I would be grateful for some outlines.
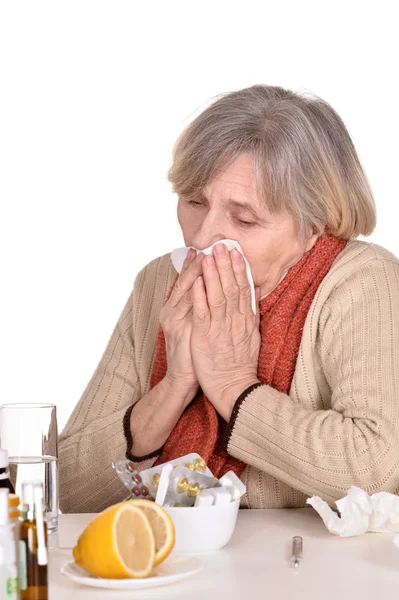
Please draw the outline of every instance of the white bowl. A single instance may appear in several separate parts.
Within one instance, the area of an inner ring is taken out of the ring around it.
[[[203,507],[165,507],[165,509],[171,517],[174,523],[176,539],[175,544],[175,551],[179,553],[198,553],[212,551],[219,549],[226,545],[230,540],[233,534],[237,519],[240,502],[241,501],[237,500],[224,505]]]

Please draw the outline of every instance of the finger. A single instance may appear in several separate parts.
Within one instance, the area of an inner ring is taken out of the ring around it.
[[[218,271],[214,257],[211,254],[205,257],[203,264],[203,278],[206,290],[206,296],[208,303],[211,319],[220,321],[225,319],[226,313],[226,299],[224,295]]]
[[[192,291],[191,287],[183,296],[176,306],[172,309],[175,316],[179,319],[184,319],[189,313],[192,310],[193,306]]]
[[[193,309],[193,326],[203,329],[208,330],[210,324],[210,320],[211,316],[207,300],[207,293],[205,289],[204,281],[202,276],[197,278],[192,289]]]
[[[204,255],[200,253],[188,266],[185,272],[179,276],[174,287],[171,295],[167,304],[171,307],[175,307],[192,287],[195,281],[202,273],[202,263]]]
[[[241,313],[245,315],[253,315],[251,300],[251,290],[246,271],[246,265],[241,253],[234,249],[232,249],[231,255],[233,270],[239,289],[239,308]]]
[[[233,269],[230,253],[224,245],[225,244],[217,244],[214,249],[216,263],[218,270],[223,292],[226,299],[226,313],[231,314],[239,311],[240,297],[239,288]]]
[[[188,290],[183,296],[174,308],[176,317],[181,319],[185,318],[192,308],[192,300],[190,290]],[[190,248],[187,254],[185,259],[180,273],[181,278],[187,270],[190,264],[193,262],[197,255],[195,249]]]
[[[192,263],[196,256],[196,251],[192,248],[190,248],[183,263],[182,270],[181,268],[180,276],[182,276],[187,269],[190,264]]]
[[[256,325],[259,330],[260,322],[260,287],[255,287],[255,296],[256,316]]]

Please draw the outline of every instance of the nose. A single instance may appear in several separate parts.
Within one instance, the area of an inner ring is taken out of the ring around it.
[[[224,239],[226,239],[224,235],[219,233],[212,235],[206,232],[205,231],[204,235],[196,235],[193,239],[192,246],[199,250],[204,250],[211,246],[215,243]]]
[[[223,230],[223,219],[221,219],[210,210],[202,222],[200,227],[196,231],[192,239],[192,246],[199,250],[203,250],[217,242],[227,238]]]

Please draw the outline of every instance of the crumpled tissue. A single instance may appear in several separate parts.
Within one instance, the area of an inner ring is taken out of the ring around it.
[[[360,488],[352,486],[345,497],[335,502],[341,516],[337,515],[326,502],[316,496],[311,497],[307,501],[319,514],[330,532],[341,537],[347,537],[359,535],[368,532],[394,533],[399,531],[399,497],[391,493],[381,492],[370,495]],[[399,536],[396,536],[394,542],[399,546]]]
[[[214,245],[218,243],[223,243],[230,252],[233,249],[238,250],[244,259],[246,267],[246,272],[251,291],[251,304],[254,314],[256,314],[256,301],[254,283],[250,267],[248,262],[241,248],[240,244],[236,241],[227,239],[216,242],[204,250],[200,250],[195,248],[197,255],[201,252],[206,255],[212,254]],[[180,273],[185,259],[191,247],[184,247],[173,250],[171,257],[173,265],[178,273]]]

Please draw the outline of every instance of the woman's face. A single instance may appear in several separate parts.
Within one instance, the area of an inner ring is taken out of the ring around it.
[[[267,206],[258,199],[256,188],[254,164],[252,157],[248,155],[242,155],[236,162],[227,168],[219,171],[210,183],[205,187],[201,196],[192,200],[178,199],[178,217],[186,246],[192,246],[198,249],[204,249],[221,239],[230,239],[238,241],[251,267],[255,285],[260,287],[261,297],[272,291],[290,268],[301,259],[304,253],[312,248],[318,237],[316,234],[306,239],[299,235],[293,216],[287,213],[272,214],[268,211]]]

